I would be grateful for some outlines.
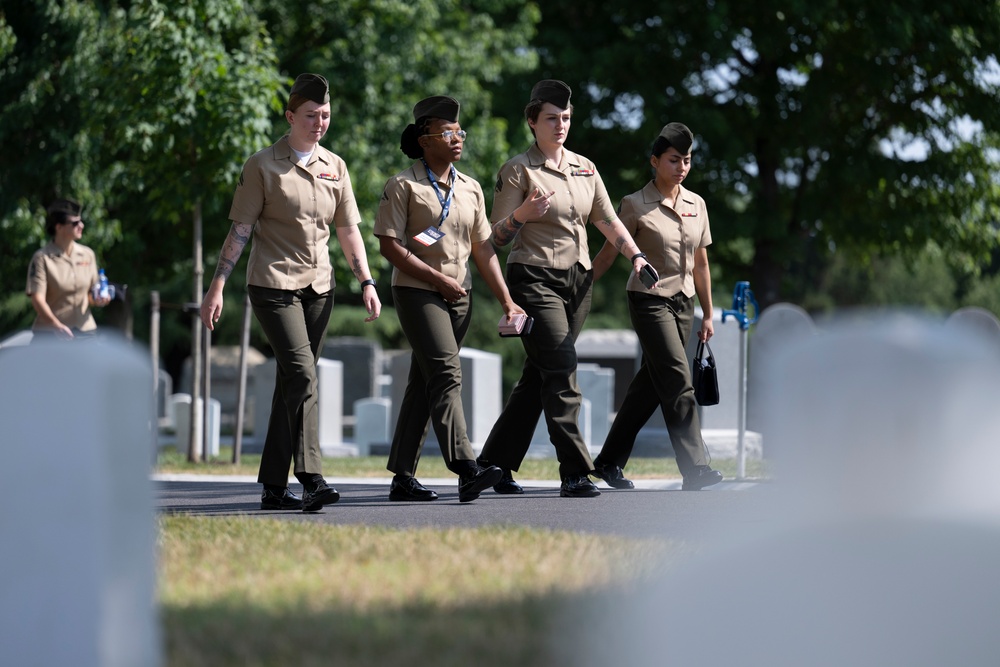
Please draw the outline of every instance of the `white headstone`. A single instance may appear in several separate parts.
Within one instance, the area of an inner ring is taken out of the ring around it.
[[[764,309],[753,327],[748,344],[747,413],[747,427],[751,430],[759,430],[761,426],[761,398],[766,389],[764,378],[773,364],[775,356],[781,354],[788,345],[815,335],[817,330],[812,318],[804,309],[793,304],[777,303]]]
[[[356,401],[354,405],[355,425],[355,443],[361,456],[368,456],[371,452],[371,445],[390,445],[392,436],[390,426],[391,400],[384,398],[367,398]]]
[[[946,323],[950,326],[961,329],[985,339],[993,345],[1000,345],[1000,320],[991,312],[985,309],[977,307],[966,307],[955,311],[949,317]]]
[[[319,440],[321,448],[335,448],[343,445],[343,405],[342,400],[344,379],[342,362],[324,358],[319,358],[317,365],[318,392],[319,398]]]
[[[502,368],[500,355],[471,348],[462,348],[459,353],[462,372],[462,402],[469,440],[474,449],[480,450],[501,411],[502,393]],[[391,395],[391,427],[394,428],[407,383],[410,365],[411,353],[394,354],[389,362],[392,380]],[[434,429],[430,426],[424,446],[436,446],[437,441]]]
[[[183,393],[170,395],[169,402],[169,411],[174,425],[175,433],[176,448],[179,453],[187,454],[189,450],[191,403],[191,395]],[[219,456],[220,448],[221,403],[217,399],[211,398],[209,404],[210,408],[207,421],[208,431],[208,438],[204,449],[206,456]],[[203,410],[204,398],[198,398],[198,410]]]
[[[4,454],[4,494],[13,504],[0,515],[0,643],[2,664],[22,666],[72,665],[76,667],[156,667],[161,661],[155,606],[155,527],[150,464],[155,446],[155,416],[150,355],[116,339],[71,343],[41,343],[0,352],[0,417]]]
[[[993,665],[1000,651],[995,619],[1000,618],[1000,580],[995,575],[1000,556],[1000,487],[993,482],[993,471],[1000,469],[997,435],[1000,431],[1000,350],[977,337],[960,334],[929,318],[895,315],[864,318],[824,327],[823,334],[790,341],[765,370],[764,436],[773,465],[774,483],[755,500],[762,503],[752,521],[729,526],[723,535],[708,533],[697,557],[665,569],[661,582],[648,584],[614,609],[603,603],[593,614],[614,621],[591,646],[576,647],[586,665],[607,664],[609,656],[621,664],[703,664],[765,666]],[[706,641],[706,618],[710,621],[712,641]]]

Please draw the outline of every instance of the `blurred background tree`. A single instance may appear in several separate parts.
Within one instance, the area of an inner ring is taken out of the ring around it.
[[[462,125],[471,133],[460,169],[479,179],[489,199],[498,165],[531,143],[522,113],[531,84],[543,77],[561,78],[573,86],[576,111],[568,147],[595,160],[615,200],[641,187],[649,177],[648,147],[665,122],[685,121],[697,135],[689,187],[707,198],[715,242],[710,251],[718,307],[727,307],[732,283],[748,279],[762,305],[786,300],[816,311],[852,305],[914,305],[945,313],[962,305],[979,305],[999,313],[997,142],[1000,125],[1000,1],[877,3],[870,0],[646,1],[491,0],[321,0],[307,4],[262,0],[108,1],[6,0],[0,7],[0,214],[1,336],[29,325],[33,314],[23,291],[28,257],[43,241],[42,210],[57,195],[75,196],[87,204],[85,238],[114,279],[131,285],[137,339],[147,337],[148,292],[157,289],[168,304],[191,300],[193,214],[199,202],[204,220],[204,271],[211,277],[223,238],[235,179],[245,158],[286,131],[281,109],[292,78],[303,70],[324,73],[331,82],[333,121],[323,144],[346,159],[368,231],[385,181],[410,163],[397,146],[415,101],[430,94],[451,94],[463,102]],[[390,312],[375,326],[363,325],[357,286],[334,248],[339,292],[330,334],[375,336],[387,347],[406,346]],[[518,374],[521,346],[494,335],[499,310],[480,280],[475,282],[476,315],[466,344],[502,353],[508,379]],[[628,327],[622,291],[628,264],[620,261],[596,287],[589,327]],[[191,342],[187,320],[164,314],[162,339],[168,366],[175,373]],[[214,338],[218,344],[236,343],[245,259],[226,293],[231,309]],[[370,236],[369,251],[383,301],[390,305],[389,270]],[[253,345],[267,350],[256,329]],[[592,252],[604,238],[592,233]]]

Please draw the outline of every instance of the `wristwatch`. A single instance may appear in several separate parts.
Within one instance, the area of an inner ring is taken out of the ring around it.
[[[365,286],[370,285],[374,287],[376,287],[376,282],[374,279],[370,278],[365,280],[361,281],[360,285],[363,289]]]

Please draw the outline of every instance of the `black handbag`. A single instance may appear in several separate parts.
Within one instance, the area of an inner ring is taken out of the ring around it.
[[[696,350],[693,362],[692,377],[695,399],[700,406],[709,406],[718,404],[720,400],[716,363],[710,347],[707,342],[699,341]]]

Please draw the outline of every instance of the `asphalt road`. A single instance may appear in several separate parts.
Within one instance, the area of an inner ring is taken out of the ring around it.
[[[522,525],[539,528],[588,532],[635,537],[664,537],[678,539],[696,539],[734,525],[746,527],[767,521],[768,484],[727,482],[699,492],[679,491],[679,482],[666,480],[640,481],[637,490],[610,490],[601,482],[602,495],[595,498],[561,498],[556,482],[520,480],[527,492],[520,496],[501,496],[488,489],[473,503],[458,503],[456,482],[444,479],[421,480],[441,496],[437,501],[418,503],[389,502],[388,497],[389,479],[327,479],[341,492],[341,500],[317,513],[294,511],[263,511],[259,509],[260,485],[249,479],[198,478],[194,476],[158,476],[156,480],[156,501],[159,512],[203,516],[246,515],[334,525],[377,525],[402,529],[418,527],[474,527],[496,525]]]

